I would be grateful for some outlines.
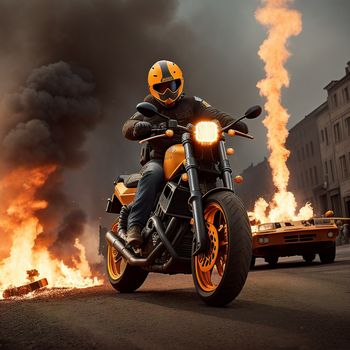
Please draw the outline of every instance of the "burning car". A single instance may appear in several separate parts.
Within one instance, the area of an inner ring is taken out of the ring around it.
[[[309,220],[281,222],[275,222],[260,224],[252,227],[253,253],[251,268],[255,265],[256,258],[264,258],[266,262],[273,266],[277,264],[279,257],[299,255],[307,262],[312,262],[318,253],[321,263],[330,263],[334,262],[336,254],[336,238],[338,234],[338,229],[333,220],[326,218],[313,218]]]

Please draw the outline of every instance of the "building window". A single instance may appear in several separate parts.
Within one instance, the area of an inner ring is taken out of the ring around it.
[[[321,133],[321,141],[323,144],[324,140],[324,131],[322,128]]]
[[[340,127],[339,122],[334,125],[334,134],[335,142],[337,143],[341,141],[341,131]]]
[[[347,178],[349,174],[348,175],[348,171],[346,159],[345,155],[344,155],[340,157],[339,158],[340,166],[342,174],[342,178],[345,179]]]
[[[330,169],[332,182],[334,182],[334,174],[333,161],[331,160],[329,161],[330,165]]]
[[[311,156],[315,155],[314,154],[313,142],[311,140],[310,144],[310,148]]]
[[[325,135],[326,145],[329,145],[328,133],[328,129],[326,127],[325,130]]]
[[[318,179],[317,168],[315,165],[313,169],[314,169],[314,175],[315,183],[317,186],[318,182]]]
[[[303,173],[301,173],[301,182],[303,189],[305,187],[305,183]]]
[[[305,147],[306,147],[306,156],[308,159],[309,155],[309,146],[307,143]]]
[[[307,188],[309,185],[309,178],[307,170],[305,172],[305,180],[307,181],[305,181]]]
[[[345,87],[343,90],[343,98],[345,102],[349,102],[350,100],[349,96],[349,92],[348,87]]]
[[[302,155],[302,159],[305,160],[305,154],[304,147],[302,147],[301,151]]]
[[[333,103],[334,109],[338,107],[337,93],[336,95],[336,92],[333,96]]]
[[[297,153],[297,157],[299,162],[301,160],[300,156],[300,152],[298,148]]]
[[[345,120],[346,127],[347,131],[347,136],[350,136],[350,117],[347,117]]]

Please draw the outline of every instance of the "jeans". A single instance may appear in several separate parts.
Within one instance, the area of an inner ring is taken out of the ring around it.
[[[158,193],[162,188],[164,181],[163,160],[151,160],[145,164],[142,168],[140,172],[142,176],[138,184],[136,196],[133,203],[128,219],[128,223],[127,227],[128,229],[133,226],[136,225],[143,227],[145,226],[153,208],[154,208],[155,201]]]

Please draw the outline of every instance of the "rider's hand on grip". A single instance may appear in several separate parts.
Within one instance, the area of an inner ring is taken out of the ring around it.
[[[137,123],[136,123],[134,127],[133,132],[134,137],[138,138],[139,139],[149,137],[152,131],[152,126],[149,122],[141,121]]]

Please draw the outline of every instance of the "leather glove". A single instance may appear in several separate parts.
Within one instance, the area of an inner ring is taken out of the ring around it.
[[[133,136],[139,139],[145,138],[149,136],[150,136],[152,129],[152,125],[148,122],[144,121],[140,121],[136,123],[133,130]]]

